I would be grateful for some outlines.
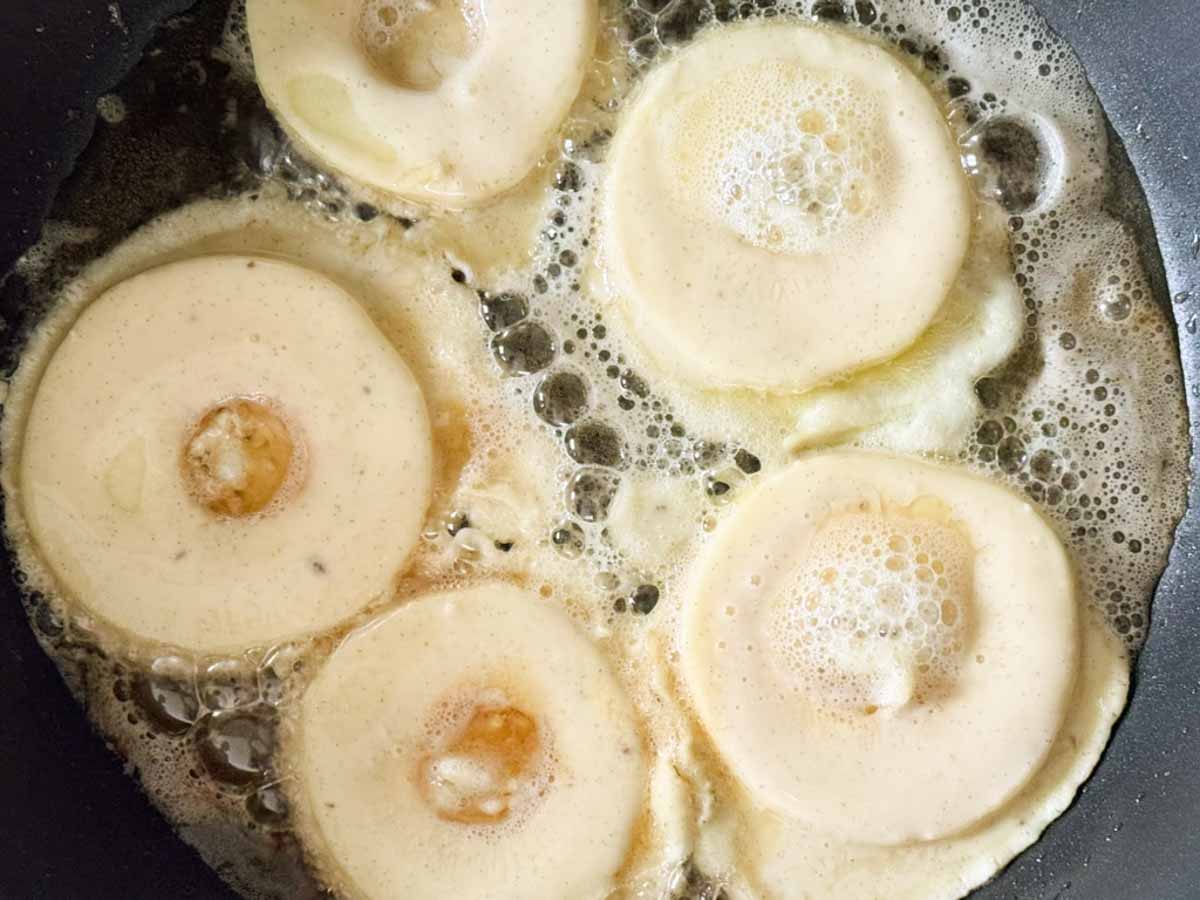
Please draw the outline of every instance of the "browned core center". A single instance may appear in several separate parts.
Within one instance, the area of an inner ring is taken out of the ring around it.
[[[224,517],[245,517],[261,512],[275,499],[288,476],[297,449],[285,422],[270,408],[254,400],[236,397],[209,410],[190,430],[182,455],[182,469],[185,482],[194,498],[213,513]]]
[[[537,725],[531,717],[515,707],[477,707],[464,729],[452,743],[422,759],[419,779],[425,800],[441,819],[464,824],[494,824],[504,821],[509,815],[517,794],[527,786],[539,758],[539,737]]]

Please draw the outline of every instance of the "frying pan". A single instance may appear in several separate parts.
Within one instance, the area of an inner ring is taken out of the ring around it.
[[[190,0],[4,0],[0,14],[0,275],[36,239],[45,216],[67,207],[119,233],[205,190],[232,165],[218,127],[223,101],[210,86],[181,77],[181,60],[204,59],[219,34],[225,0],[201,0],[189,15]],[[1072,807],[1039,842],[975,895],[980,900],[1192,900],[1200,895],[1200,518],[1194,483],[1191,506],[1156,598],[1149,641],[1137,661],[1133,698],[1095,775]],[[231,900],[235,896],[148,804],[115,756],[91,730],[26,624],[9,559],[0,559],[0,899]],[[1193,334],[1200,311],[1200,104],[1200,16],[1191,0],[1036,0],[1035,4],[1079,54],[1118,135],[1145,189],[1150,216],[1134,217],[1152,257],[1157,238],[1161,300],[1171,304],[1178,323],[1195,442],[1200,421],[1200,340]],[[0,349],[10,355],[31,304],[23,280],[10,276],[0,288]],[[96,99],[127,77],[119,92],[137,106],[135,141],[95,117]],[[100,186],[113,179],[139,188],[108,204]],[[1124,189],[1137,202],[1137,185]]]

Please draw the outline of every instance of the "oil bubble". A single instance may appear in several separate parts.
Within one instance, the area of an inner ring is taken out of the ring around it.
[[[727,449],[723,443],[712,441],[698,441],[692,446],[691,458],[695,465],[701,469],[710,469],[714,468],[724,461]]]
[[[556,190],[568,192],[577,192],[583,187],[584,181],[583,175],[579,167],[574,162],[566,161],[557,170],[554,177],[554,185]]]
[[[301,648],[290,644],[277,647],[267,653],[258,670],[259,694],[262,700],[269,705],[279,706],[289,694],[291,685],[301,666]]]
[[[280,784],[271,784],[263,787],[248,797],[246,803],[246,809],[251,818],[258,824],[271,829],[281,829],[287,826],[289,815],[289,808],[284,790]]]
[[[230,659],[217,659],[205,663],[202,668],[200,680],[200,698],[206,707],[213,710],[225,710],[247,705],[259,699],[257,675],[254,669],[244,660]]]
[[[505,292],[494,295],[480,292],[480,313],[490,331],[501,331],[510,327],[525,319],[528,314],[528,302],[523,296],[514,292]]]
[[[735,454],[734,460],[736,465],[744,474],[751,475],[757,474],[762,468],[762,464],[759,458],[745,449],[739,449]]]
[[[1120,293],[1115,298],[1106,300],[1101,304],[1101,310],[1104,317],[1113,322],[1119,322],[1128,319],[1132,311],[1132,300],[1126,293]]]
[[[602,422],[586,422],[571,428],[565,438],[566,449],[571,458],[582,465],[600,466],[612,468],[620,466],[625,461],[625,452],[622,439],[614,429]]]
[[[196,691],[195,667],[192,661],[181,656],[170,655],[157,658],[150,665],[147,671],[138,675],[133,684],[132,697],[155,727],[166,734],[179,735],[187,733],[200,716],[200,702]]]
[[[978,430],[976,436],[977,441],[982,445],[987,446],[993,446],[998,445],[1004,436],[1004,430],[1002,426],[999,422],[992,420],[988,420],[981,425]]]
[[[1025,213],[1036,206],[1045,190],[1048,174],[1048,160],[1041,138],[1031,126],[1014,118],[998,117],[987,121],[977,134],[967,140],[967,147],[983,180],[985,192],[995,197],[1006,211],[1015,214]]]
[[[813,5],[812,15],[819,20],[837,23],[846,23],[851,15],[842,0],[819,0]]]
[[[619,382],[621,388],[639,399],[645,399],[650,395],[649,386],[643,378],[631,370],[627,370],[619,375]]]
[[[577,559],[583,554],[585,547],[585,535],[583,530],[577,523],[570,521],[565,521],[555,528],[551,534],[551,542],[558,552],[568,559]]]
[[[646,615],[653,611],[659,602],[660,592],[658,587],[648,584],[643,584],[636,588],[630,600],[630,606],[635,613]]]
[[[579,470],[570,480],[567,487],[567,501],[569,509],[583,521],[589,523],[601,522],[606,518],[620,482],[619,477],[605,469],[591,467]]]
[[[1025,466],[1027,460],[1027,456],[1024,444],[1020,439],[1014,436],[1009,436],[1002,441],[997,450],[997,458],[1002,469],[1006,472],[1011,474],[1017,472]]]
[[[209,715],[198,726],[196,740],[197,752],[207,771],[216,780],[232,787],[247,787],[264,784],[271,773],[276,744],[275,725],[272,715],[259,711],[218,712]]]
[[[736,489],[746,481],[746,477],[739,468],[731,467],[706,476],[704,482],[705,492],[713,503],[720,506],[726,505],[732,501]]]
[[[501,332],[493,338],[492,347],[495,359],[506,374],[515,376],[532,374],[541,371],[551,364],[555,355],[555,342],[550,333],[541,325],[535,322],[521,322]]]
[[[1052,450],[1042,449],[1035,453],[1030,461],[1030,471],[1039,479],[1046,482],[1057,480],[1059,472],[1059,466],[1056,454]]]
[[[577,421],[587,408],[588,402],[588,390],[586,382],[577,374],[565,371],[552,373],[542,380],[534,394],[533,404],[536,414],[545,422],[554,426],[563,426],[570,425]]]

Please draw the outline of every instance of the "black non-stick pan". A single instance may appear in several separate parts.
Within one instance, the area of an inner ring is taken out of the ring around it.
[[[167,0],[1,0],[0,5],[0,276],[33,241],[51,209],[82,211],[116,234],[221,182],[236,156],[217,124],[224,99],[209,85],[184,76],[189,53],[209,64],[208,51],[220,33],[223,1]],[[88,724],[28,628],[9,560],[0,560],[0,900],[163,900],[234,897],[214,872],[174,835]],[[1194,508],[1181,527],[1170,566],[1156,597],[1150,639],[1138,661],[1134,696],[1102,763],[1073,806],[1036,845],[975,896],[1027,900],[1192,900],[1200,895],[1200,515]],[[1149,250],[1160,249],[1164,276],[1160,293],[1177,318],[1195,439],[1200,407],[1200,112],[1200,11],[1191,0],[1038,0],[1034,3],[1078,52],[1141,182],[1152,218],[1142,222]],[[23,280],[10,276],[0,289],[0,349],[10,354],[30,303]],[[120,133],[95,118],[96,99],[127,78],[120,94],[136,107],[137,131]],[[109,204],[101,187],[126,185]],[[1136,184],[1124,189],[1136,201]]]

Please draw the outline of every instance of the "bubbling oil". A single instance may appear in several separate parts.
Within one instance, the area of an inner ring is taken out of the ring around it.
[[[235,197],[185,209],[147,228],[75,281],[80,267],[123,236],[86,217],[55,223],[19,268],[48,314],[30,339],[6,406],[6,443],[32,397],[37,371],[96,286],[176,255],[250,246],[353,281],[356,264],[381,272],[410,252],[436,260],[437,286],[394,327],[388,291],[367,289],[364,302],[398,344],[430,339],[453,349],[444,368],[429,360],[424,374],[444,470],[414,567],[385,606],[421,591],[502,576],[559,601],[602,643],[644,717],[649,746],[664,755],[692,734],[679,705],[661,702],[679,612],[681,574],[733,502],[764,473],[785,465],[790,403],[738,393],[717,397],[675,386],[591,296],[597,205],[608,141],[641,74],[707,29],[755,18],[813,20],[886,44],[924,76],[944,103],[979,201],[1003,208],[1026,317],[1023,342],[1011,361],[976,386],[984,413],[955,453],[961,463],[1027,494],[1071,548],[1083,594],[1133,650],[1146,638],[1150,597],[1184,507],[1189,449],[1175,334],[1155,288],[1154,253],[1112,209],[1113,170],[1103,114],[1072,52],[1021,2],[714,0],[627,0],[606,5],[601,49],[555,151],[524,187],[489,211],[439,218],[368,192],[308,161],[284,139],[255,95],[243,8],[210,3],[198,15],[226,17],[209,87],[229,94],[219,145],[237,175],[211,189]],[[311,673],[348,630],[380,612],[377,605],[331,633],[236,655],[196,658],[176,648],[146,646],[94,619],[55,590],[23,533],[19,513],[8,517],[33,628],[98,726],[139,774],[146,791],[232,885],[248,897],[321,896],[288,812],[291,776],[283,755],[293,702]],[[642,832],[623,883],[630,896],[718,898],[722,887]],[[952,603],[928,620],[930,653],[952,669],[959,608]],[[519,232],[524,252],[496,259],[477,233]],[[98,186],[107,203],[119,208],[139,187],[110,180]],[[858,684],[838,688],[864,707],[879,698]],[[14,510],[10,467],[4,472],[10,513]],[[137,109],[110,128],[136,126]]]

